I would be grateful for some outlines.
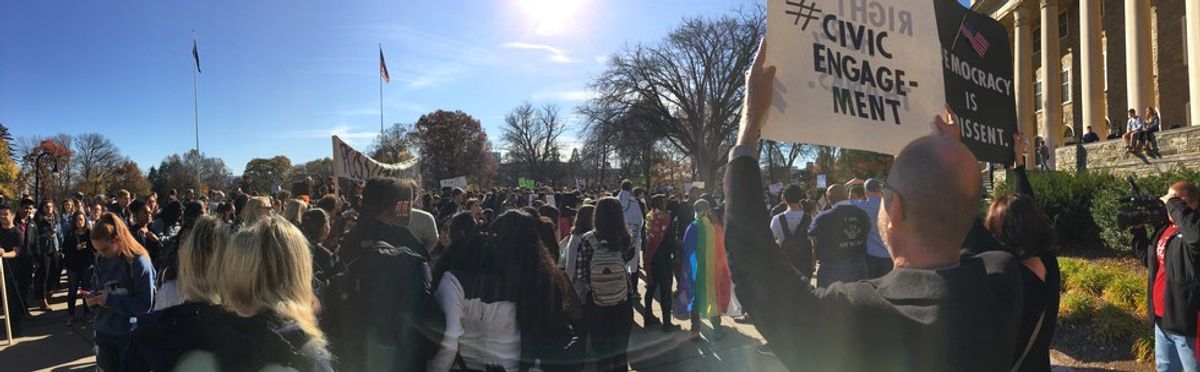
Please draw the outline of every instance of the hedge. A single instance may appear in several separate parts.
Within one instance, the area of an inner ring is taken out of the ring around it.
[[[1130,234],[1117,226],[1116,217],[1119,207],[1118,198],[1133,194],[1125,179],[1108,173],[1082,171],[1078,172],[1030,172],[1030,182],[1034,190],[1037,201],[1055,228],[1060,244],[1064,247],[1074,249],[1107,249],[1119,252],[1129,251]],[[1149,176],[1137,177],[1136,182],[1143,193],[1155,196],[1164,195],[1169,185],[1177,180],[1187,180],[1200,185],[1200,170],[1177,167],[1167,171]],[[1008,182],[997,184],[991,195],[1002,195],[1013,190]]]

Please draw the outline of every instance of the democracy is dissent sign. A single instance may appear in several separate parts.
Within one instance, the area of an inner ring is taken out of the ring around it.
[[[1012,136],[1017,127],[1013,89],[1012,53],[1006,30],[992,18],[967,10],[953,0],[768,0],[766,64],[777,67],[773,101],[762,134],[767,139],[835,146],[896,154],[911,140],[929,133],[931,120],[948,105],[958,117],[963,141],[981,162],[1012,163]]]

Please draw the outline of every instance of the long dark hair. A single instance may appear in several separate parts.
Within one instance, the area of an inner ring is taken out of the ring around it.
[[[503,274],[505,285],[515,296],[517,307],[517,323],[523,337],[530,336],[533,340],[548,341],[553,340],[553,328],[552,319],[561,319],[565,306],[563,302],[566,295],[572,293],[565,276],[555,265],[537,232],[540,220],[529,214],[518,210],[502,213],[492,225],[493,234],[485,250],[487,255],[493,257],[488,264],[494,267],[499,266],[509,270]]]
[[[594,227],[593,220],[595,211],[595,207],[592,205],[582,205],[577,212],[575,220],[571,231],[572,235],[580,235],[592,230]]]
[[[631,233],[629,232],[624,219],[624,212],[620,203],[616,198],[610,197],[605,197],[597,201],[593,220],[595,235],[600,240],[608,241],[610,248],[614,248],[623,253],[631,248]]]
[[[1055,235],[1054,230],[1048,219],[1031,197],[1021,194],[1009,193],[998,198],[991,204],[985,222],[985,227],[996,239],[1010,249],[1012,254],[1021,259],[1050,254],[1054,252]]]
[[[479,227],[469,212],[459,212],[448,220],[451,243],[450,247],[445,247],[441,257],[437,261],[434,271],[434,285],[436,285],[445,272],[452,270],[462,270],[477,272],[483,268],[485,256],[483,250],[484,240],[480,234]]]

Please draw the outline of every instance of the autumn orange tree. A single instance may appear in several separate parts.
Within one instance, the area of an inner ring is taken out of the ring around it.
[[[420,164],[423,180],[427,187],[437,188],[440,180],[466,175],[469,183],[483,187],[490,186],[489,182],[496,172],[496,165],[488,154],[491,150],[491,145],[479,121],[468,114],[461,111],[438,110],[421,116],[415,124],[412,135],[421,156]]]

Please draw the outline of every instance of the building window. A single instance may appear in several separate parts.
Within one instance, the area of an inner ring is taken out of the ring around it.
[[[1061,74],[1062,88],[1062,101],[1065,103],[1072,101],[1071,88],[1071,75],[1069,69],[1064,69]]]
[[[1058,20],[1058,30],[1060,39],[1064,39],[1068,36],[1070,27],[1069,26],[1069,13],[1064,11],[1064,12],[1059,13]]]
[[[1043,94],[1042,79],[1039,77],[1035,78],[1034,91],[1034,107],[1035,111],[1041,111],[1043,107],[1043,100],[1042,98]]]
[[[1041,32],[1040,27],[1034,27],[1032,31],[1032,53],[1035,54],[1039,53],[1041,48],[1041,43],[1040,36]]]

